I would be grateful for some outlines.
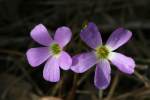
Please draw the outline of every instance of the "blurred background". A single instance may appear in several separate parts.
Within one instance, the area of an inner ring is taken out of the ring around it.
[[[150,0],[0,0],[0,100],[150,100],[150,32]],[[61,71],[61,79],[58,83],[54,83],[48,82],[44,80],[42,75],[44,64],[36,68],[32,68],[28,63],[25,54],[28,49],[32,47],[38,47],[39,45],[32,40],[30,36],[30,32],[33,27],[39,23],[43,23],[48,29],[52,36],[57,28],[58,27],[65,25],[69,26],[73,30],[73,35],[71,43],[66,47],[68,52],[70,52],[72,56],[81,52],[89,51],[90,49],[80,40],[79,33],[82,28],[83,23],[87,22],[92,21],[96,23],[104,38],[104,43],[112,31],[121,26],[127,28],[133,32],[133,36],[131,40],[121,48],[117,50],[117,51],[125,54],[134,58],[136,62],[136,69],[134,74],[130,76],[119,72],[112,64],[113,71],[112,69],[112,80],[110,85],[105,91],[99,91],[94,85],[94,68],[82,74],[75,74],[71,71]]]

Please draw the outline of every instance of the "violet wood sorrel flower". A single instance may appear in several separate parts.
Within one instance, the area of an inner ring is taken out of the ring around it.
[[[28,50],[26,54],[27,56],[28,61],[31,66],[36,67],[38,66],[47,60],[48,60],[45,65],[43,72],[43,76],[45,80],[53,82],[55,82],[59,81],[60,77],[60,68],[62,68],[64,70],[68,70],[70,67],[72,63],[72,60],[69,54],[62,49],[68,44],[71,39],[72,34],[70,29],[69,28],[64,26],[57,29],[55,33],[54,40],[53,40],[49,34],[47,29],[42,24],[38,24],[31,32],[31,36],[35,41],[44,46],[45,47],[32,48]]]
[[[71,69],[75,72],[78,73],[82,73],[86,71],[90,68],[96,64],[96,69],[95,73],[94,82],[95,86],[100,89],[106,89],[109,85],[111,78],[110,74],[111,74],[110,62],[113,64],[121,71],[128,74],[132,74],[134,72],[135,64],[134,60],[131,58],[119,53],[113,51],[115,50],[124,44],[131,38],[132,34],[130,31],[123,28],[119,28],[114,31],[111,35],[104,46],[102,43],[102,39],[97,27],[94,23],[91,22],[81,31],[80,36],[83,41],[94,50],[90,52],[79,54],[77,55],[72,58],[73,62]]]

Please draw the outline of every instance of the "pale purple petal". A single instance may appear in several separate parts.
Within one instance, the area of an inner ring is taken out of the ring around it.
[[[88,52],[90,53],[84,53],[77,55],[72,58],[73,62],[71,69],[72,70],[77,73],[82,73],[86,71],[90,68],[96,64],[97,60],[95,54],[92,52]]]
[[[71,39],[72,34],[71,30],[67,27],[63,26],[64,27],[61,27],[57,29],[55,34],[54,39],[61,47],[63,47],[68,44]]]
[[[110,50],[114,50],[118,48],[124,44],[131,38],[132,34],[133,33],[128,30],[123,28],[119,28],[115,30],[111,35],[107,41],[106,45],[107,45],[112,49]]]
[[[109,64],[108,60],[100,60],[100,62],[96,65],[96,69],[95,73],[94,82],[95,86],[99,89],[105,89],[109,86],[111,78],[111,74],[110,76],[111,72],[110,63]]]
[[[124,55],[120,53],[113,52],[109,55],[111,55],[109,58],[112,63],[113,64],[121,71],[125,73],[130,74],[134,73],[135,63],[133,59]]]
[[[48,32],[48,31],[45,27],[44,25],[40,24],[36,26],[32,29],[31,34],[31,36],[34,40],[40,44],[45,46],[49,46],[52,42],[53,41],[51,37]]]
[[[102,39],[99,31],[97,27],[94,23],[90,22],[87,26],[87,27],[83,29],[80,33],[80,36],[83,41],[89,46],[94,49],[99,46],[102,45]]]
[[[55,82],[59,81],[60,77],[60,71],[58,58],[54,57],[51,57],[47,62],[45,65],[43,72],[43,75],[44,79],[51,82]]]
[[[62,69],[67,70],[71,67],[72,63],[72,59],[68,53],[64,51],[62,51],[59,58],[59,65]]]
[[[26,54],[27,58],[28,61],[31,66],[35,67],[41,64],[46,60],[48,59],[49,56],[50,58],[50,54],[48,48],[49,47],[41,47],[37,48],[32,48],[28,50]]]

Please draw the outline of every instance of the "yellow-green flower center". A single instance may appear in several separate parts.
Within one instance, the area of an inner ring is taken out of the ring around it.
[[[97,47],[95,52],[98,59],[107,59],[109,54],[109,51],[107,47],[105,46],[99,46],[101,47]]]
[[[60,48],[59,44],[55,43],[50,46],[50,50],[54,56],[55,55],[56,55],[60,53],[61,51],[61,46]]]

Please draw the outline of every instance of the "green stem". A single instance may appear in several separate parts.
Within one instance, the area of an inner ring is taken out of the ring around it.
[[[98,93],[99,97],[99,100],[102,100],[103,98],[103,90],[99,90],[99,95]]]

